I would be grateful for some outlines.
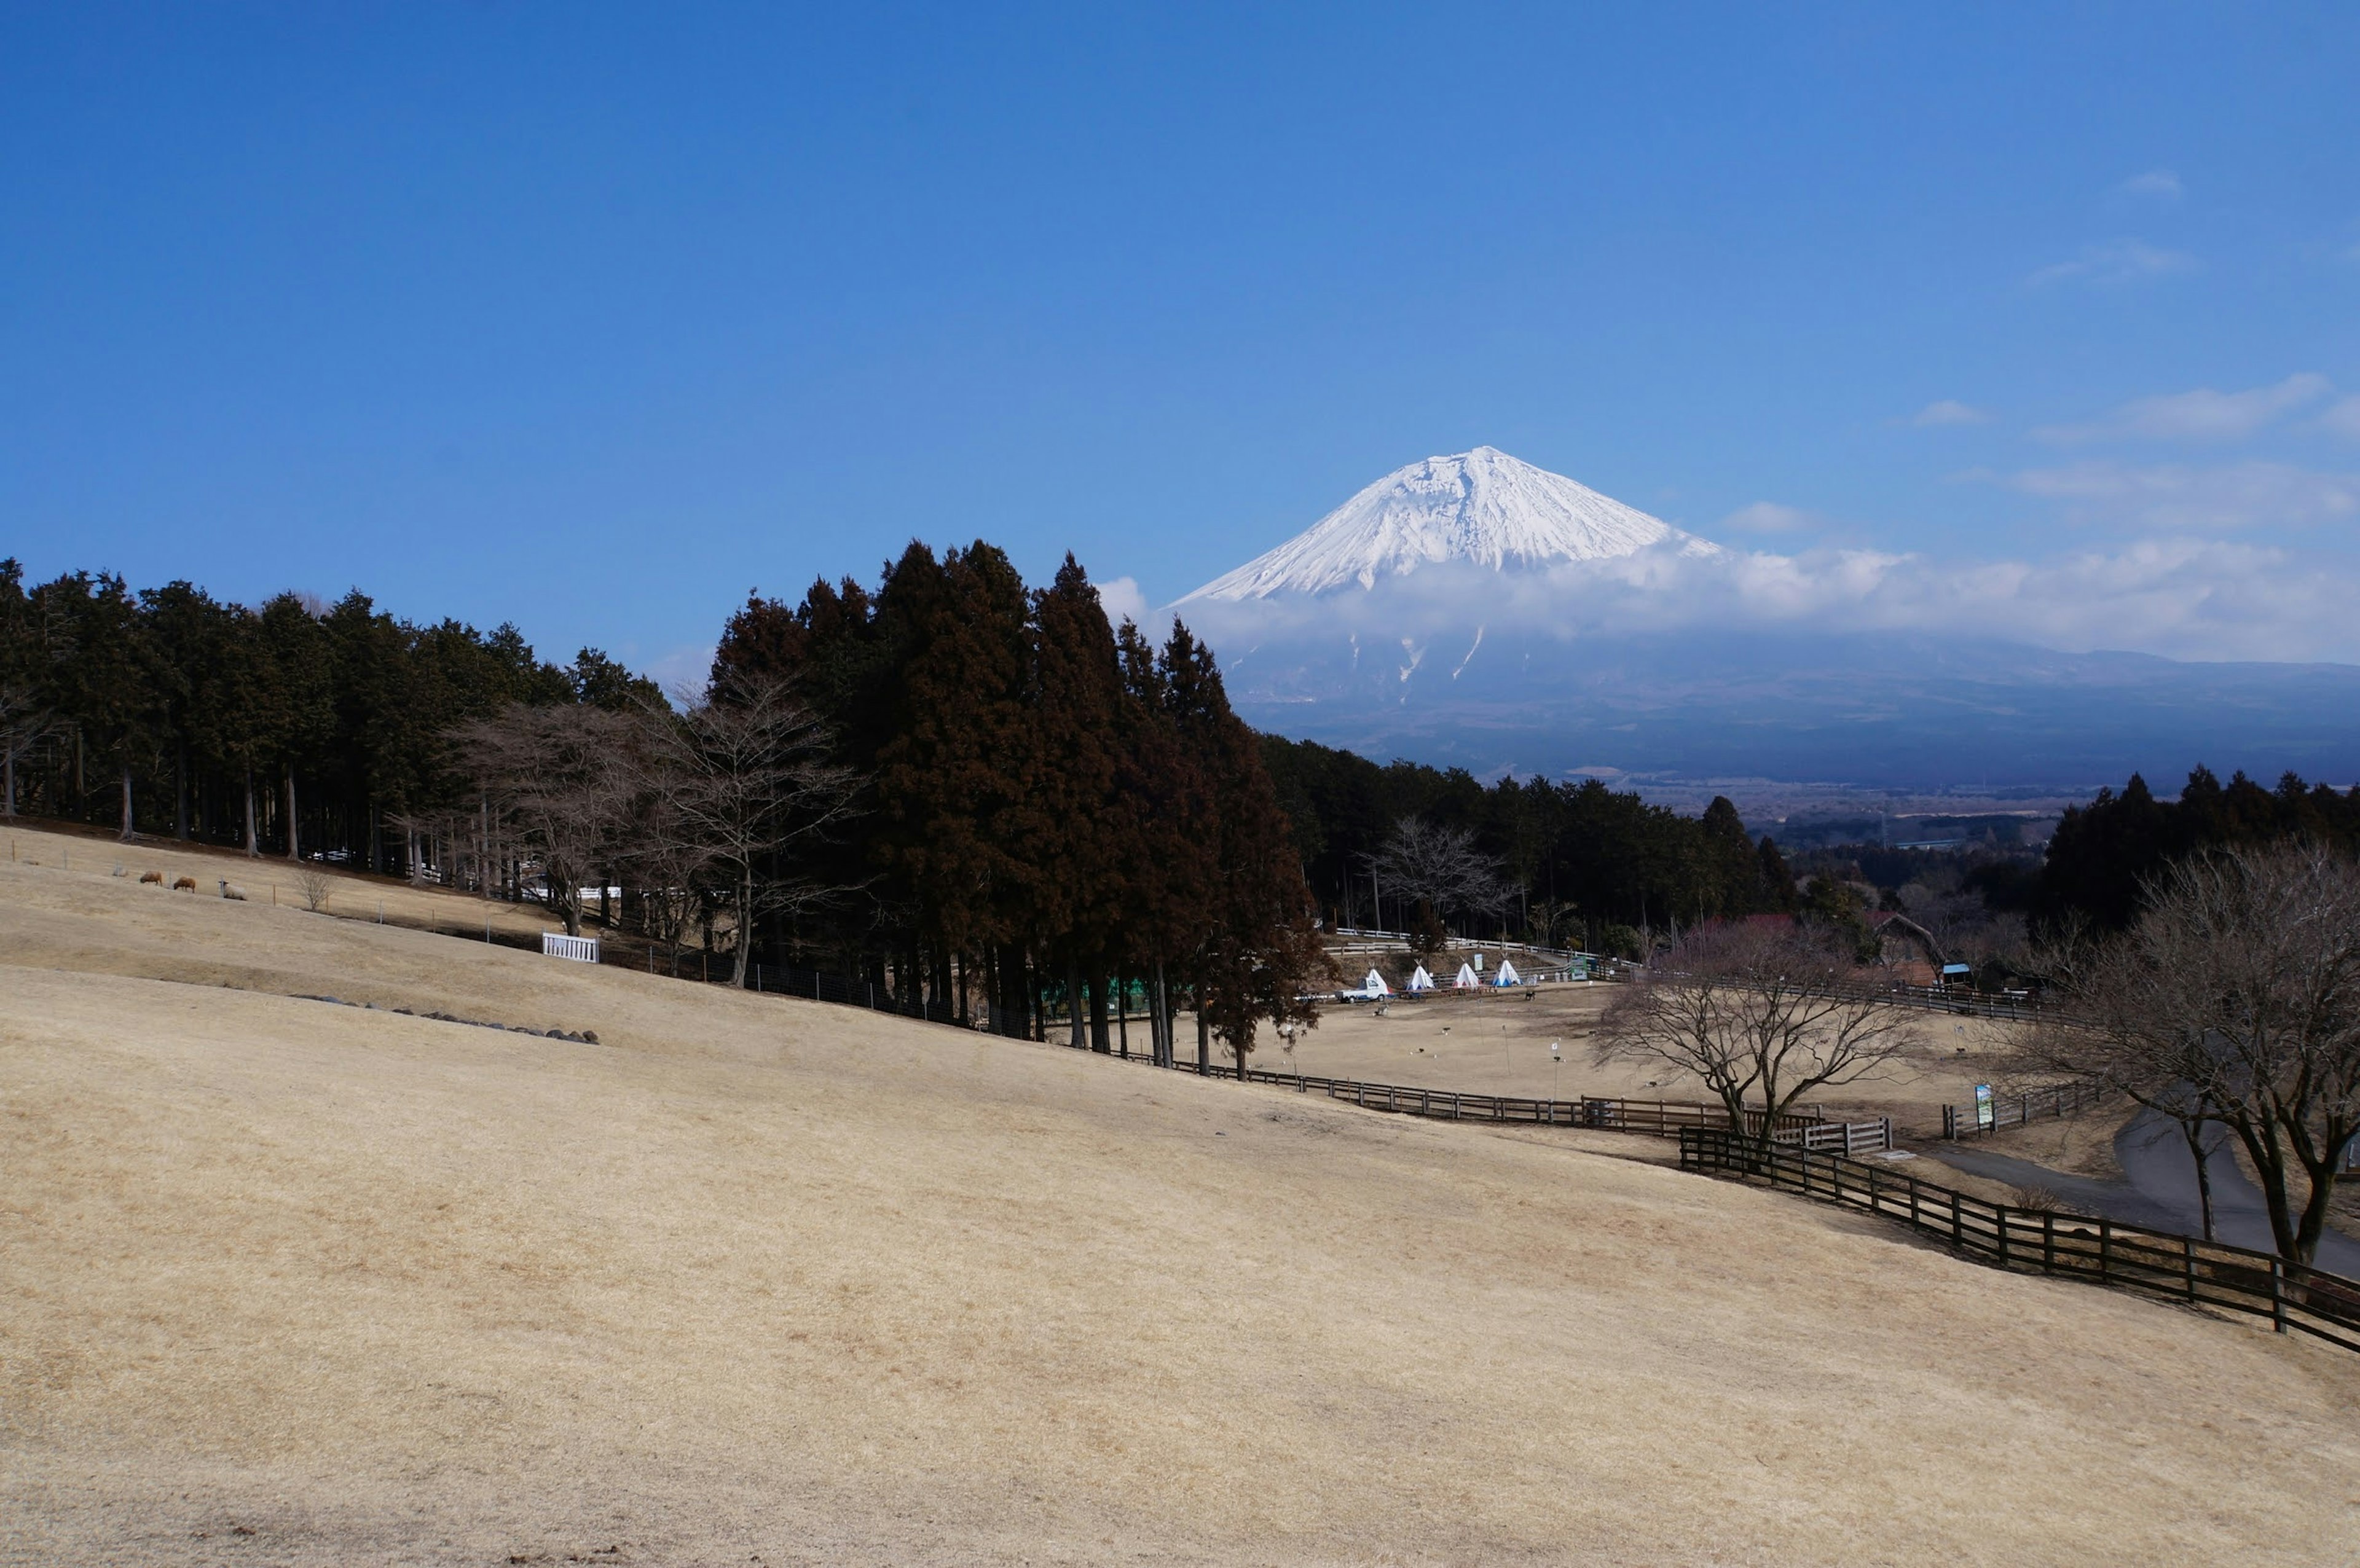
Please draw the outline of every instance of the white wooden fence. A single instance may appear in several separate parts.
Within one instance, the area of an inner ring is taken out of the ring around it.
[[[1772,1138],[1775,1142],[1797,1145],[1812,1152],[1832,1152],[1850,1157],[1860,1153],[1884,1151],[1893,1147],[1890,1117],[1882,1117],[1869,1121],[1852,1123],[1825,1123],[1773,1132]]]
[[[575,937],[555,932],[544,932],[542,939],[542,953],[546,955],[595,964],[599,963],[599,944],[597,939]]]

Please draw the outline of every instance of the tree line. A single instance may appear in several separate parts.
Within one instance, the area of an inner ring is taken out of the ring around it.
[[[473,771],[455,728],[516,705],[623,707],[658,696],[653,686],[595,649],[584,648],[568,668],[541,660],[511,625],[485,633],[452,619],[422,626],[394,618],[356,590],[331,606],[285,593],[252,607],[220,601],[186,581],[135,593],[118,575],[74,572],[27,588],[19,562],[0,561],[0,813],[25,811],[76,821],[112,821],[126,838],[144,832],[300,858],[323,855],[375,871],[407,874],[421,858],[407,821],[472,789]]]
[[[2266,788],[2239,770],[2225,786],[2209,768],[2192,768],[2176,801],[2158,799],[2140,775],[2134,774],[2121,791],[2103,788],[2090,803],[2066,810],[2049,845],[2032,900],[2036,921],[2050,931],[2077,921],[2105,931],[2125,930],[2136,920],[2145,903],[2147,886],[2170,865],[2207,851],[2302,838],[2336,848],[2348,856],[2360,853],[2360,785],[2341,792],[2323,783],[2307,783],[2291,770],[2282,774],[2275,788]]]
[[[726,626],[714,660],[713,684],[784,681],[833,735],[837,757],[859,781],[850,807],[859,829],[812,846],[808,865],[820,884],[847,891],[829,906],[783,913],[755,939],[771,952],[836,953],[900,996],[983,1016],[996,1029],[1038,1031],[1053,997],[1067,1017],[1072,1043],[1107,1051],[1115,998],[1144,993],[1155,1057],[1171,1062],[1182,998],[1195,1017],[1200,1062],[1216,1039],[1242,1062],[1261,1025],[1312,1019],[1306,991],[1329,978],[1310,895],[1257,737],[1231,711],[1213,653],[1178,623],[1159,648],[1131,622],[1111,626],[1085,572],[1069,555],[1049,585],[1030,590],[1001,551],[982,542],[940,553],[915,542],[869,586],[818,580],[795,604],[752,593]]]
[[[1717,796],[1699,817],[1688,817],[1594,779],[1573,782],[1506,778],[1486,786],[1464,770],[1397,760],[1386,766],[1317,743],[1263,736],[1262,748],[1314,892],[1334,924],[1415,931],[1424,911],[1470,935],[1519,936],[1538,943],[1640,956],[1643,935],[1751,914],[1791,912],[1799,906],[1796,880],[1775,840],[1752,836],[1731,801]]]
[[[914,543],[869,586],[819,582],[795,604],[753,593],[724,627],[707,683],[673,702],[595,648],[564,668],[539,659],[515,629],[398,621],[356,591],[331,606],[283,593],[255,608],[220,602],[186,582],[135,593],[118,576],[76,572],[28,588],[16,561],[0,564],[0,807],[303,859],[328,859],[497,896],[541,898],[577,934],[589,919],[675,952],[693,937],[740,985],[761,965],[824,967],[862,977],[909,1009],[1037,1036],[1062,1011],[1075,1043],[1109,1050],[1112,1017],[1143,995],[1156,1055],[1172,1060],[1175,1015],[1194,1013],[1200,1060],[1216,1040],[1242,1060],[1262,1025],[1312,1018],[1306,994],[1328,979],[1309,894],[1255,735],[1230,711],[1213,654],[1180,625],[1159,648],[1129,621],[1115,628],[1071,557],[1049,585],[1031,589],[995,547],[942,551]]]

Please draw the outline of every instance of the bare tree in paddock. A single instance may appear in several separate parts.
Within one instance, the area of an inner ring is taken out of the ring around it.
[[[632,733],[628,719],[604,709],[576,704],[532,706],[518,702],[493,718],[461,725],[452,735],[497,821],[511,828],[540,863],[547,905],[572,935],[580,935],[584,881],[613,862],[617,834],[627,820],[632,776],[626,763]]]
[[[1411,906],[1425,904],[1438,917],[1501,914],[1513,904],[1514,890],[1496,858],[1480,851],[1471,831],[1460,827],[1433,824],[1415,816],[1398,820],[1382,848],[1366,860],[1371,870],[1381,878],[1382,890]]]
[[[1870,1077],[1899,1051],[1903,1037],[1899,1012],[1863,995],[1851,956],[1807,928],[1718,922],[1692,929],[1609,1006],[1592,1053],[1598,1065],[1647,1062],[1699,1079],[1726,1109],[1732,1134],[1766,1152],[1775,1118],[1808,1095]],[[1753,1126],[1748,1111],[1769,1112]]]
[[[2278,1254],[2309,1265],[2323,1232],[2345,1154],[2360,1132],[2360,866],[2320,844],[2281,844],[2218,851],[2173,864],[2145,885],[2145,907],[2130,929],[2059,963],[2053,985],[2063,1004],[2029,1048],[2042,1067],[2115,1088],[2180,1121],[2194,1153],[2203,1121],[2219,1121],[2239,1141],[2259,1177]]]
[[[654,796],[646,822],[664,838],[657,853],[701,866],[727,883],[737,934],[732,985],[746,985],[755,934],[764,916],[804,909],[839,891],[798,869],[796,847],[824,836],[847,812],[858,779],[854,772],[833,762],[828,733],[810,711],[795,700],[783,678],[734,672],[716,682],[701,701],[682,692],[682,713],[647,712],[641,724],[642,786]]]

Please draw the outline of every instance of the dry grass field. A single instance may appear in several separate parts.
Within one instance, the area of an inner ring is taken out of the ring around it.
[[[1410,1120],[819,1005],[745,996],[262,904],[190,898],[83,869],[0,866],[0,1557],[19,1563],[2346,1563],[2360,1556],[2360,1357],[2123,1295],[1974,1268],[1865,1218],[1615,1156],[1618,1143]],[[297,991],[599,1035],[596,1045],[291,999]]]

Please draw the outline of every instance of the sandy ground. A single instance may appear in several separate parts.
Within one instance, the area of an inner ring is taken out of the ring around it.
[[[1591,1056],[1599,1015],[1622,987],[1615,982],[1393,1000],[1382,1017],[1368,1004],[1331,1007],[1288,1056],[1276,1040],[1265,1039],[1250,1059],[1256,1067],[1334,1077],[1541,1098],[1572,1099],[1586,1095],[1689,1101],[1706,1097],[1701,1083],[1661,1066],[1630,1063],[1594,1066]],[[1973,1083],[1993,1081],[2009,1047],[2009,1023],[1937,1013],[1904,1013],[1902,1053],[1869,1077],[1819,1097],[1829,1114],[1858,1117],[1891,1116],[1900,1124],[1939,1137],[1942,1104],[1972,1105]],[[1557,1040],[1563,1063],[1554,1066],[1547,1048]]]
[[[1977,1269],[1863,1217],[1594,1151],[1625,1145],[1410,1120],[814,1004],[746,996],[257,904],[223,904],[22,862],[0,871],[0,1551],[7,1563],[2343,1563],[2360,1554],[2360,1357],[2127,1296]],[[286,998],[295,990],[599,1034],[594,1046]]]

